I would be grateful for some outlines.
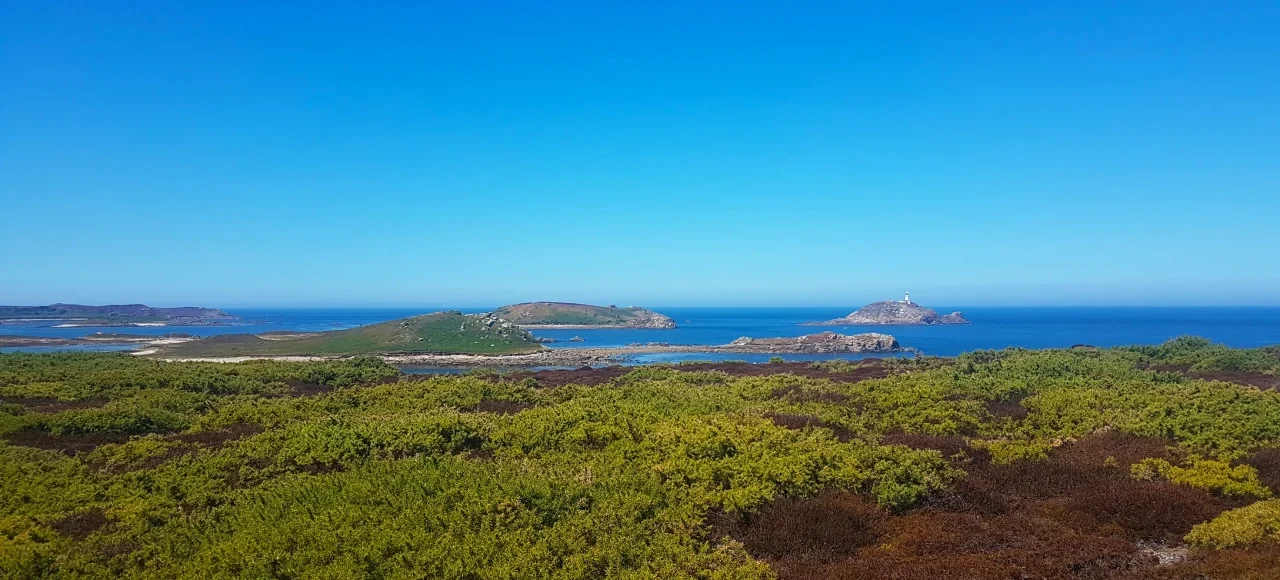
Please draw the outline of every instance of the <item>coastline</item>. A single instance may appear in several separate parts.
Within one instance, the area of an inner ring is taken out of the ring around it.
[[[611,347],[551,348],[531,353],[504,355],[450,354],[394,354],[374,355],[391,364],[431,367],[530,367],[553,366],[584,366],[620,364],[627,355],[683,353],[732,354],[881,354],[915,352],[915,349],[902,347],[878,349],[817,351],[782,346],[746,345],[654,345]],[[256,360],[299,361],[341,360],[350,356],[307,356],[283,355],[279,356],[252,356],[175,358],[159,356],[153,358],[171,362],[221,362],[232,363]],[[141,356],[156,354],[156,349],[132,353]]]
[[[619,325],[596,324],[588,325],[562,324],[516,324],[517,327],[527,330],[543,329],[552,330],[672,330],[676,327],[662,326],[647,326],[639,325],[635,326]]]
[[[101,336],[93,335],[71,338],[20,336],[8,336],[0,335],[0,347],[76,346],[91,345],[119,345],[142,344],[150,346],[159,346],[179,343],[197,339],[190,335],[171,336],[167,335],[146,336],[140,335],[107,335]]]

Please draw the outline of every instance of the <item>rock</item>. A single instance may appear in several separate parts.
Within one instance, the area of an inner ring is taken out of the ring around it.
[[[726,349],[741,352],[794,353],[841,353],[864,352],[890,352],[900,350],[900,345],[893,336],[879,333],[866,333],[854,335],[845,335],[832,332],[825,332],[790,338],[767,338],[757,339],[749,337],[741,337],[728,344]]]
[[[539,343],[547,344],[559,342],[556,339],[548,337],[535,337],[535,340]]]
[[[808,325],[921,325],[944,324],[965,324],[969,323],[958,311],[940,317],[934,310],[907,301],[884,301],[870,304],[842,318],[822,322],[804,323]]]
[[[568,341],[571,342],[586,342],[584,341],[586,340],[579,336],[575,336],[570,338]]]

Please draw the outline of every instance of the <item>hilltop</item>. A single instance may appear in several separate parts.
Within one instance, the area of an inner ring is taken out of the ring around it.
[[[634,306],[621,308],[614,306],[597,306],[584,304],[551,302],[532,302],[504,306],[495,310],[492,315],[522,326],[533,326],[545,328],[630,328],[669,329],[676,328],[675,321],[666,316],[644,308]]]
[[[44,320],[73,320],[84,325],[97,325],[104,326],[146,323],[160,323],[168,325],[181,325],[206,324],[210,322],[238,320],[239,318],[221,310],[201,307],[184,307],[162,308],[140,304],[118,305],[104,305],[98,306],[59,303],[45,306],[0,306],[0,320],[19,320],[23,319]]]
[[[454,311],[446,311],[406,318],[344,330],[315,333],[295,333],[233,334],[214,336],[164,347],[154,354],[166,358],[265,356],[318,356],[411,353],[467,354],[515,354],[535,352],[543,348],[529,332],[490,315],[467,315]]]
[[[845,317],[821,322],[805,323],[809,325],[922,325],[945,324],[965,324],[970,323],[958,312],[940,316],[935,310],[907,301],[883,301],[870,304],[861,308]]]

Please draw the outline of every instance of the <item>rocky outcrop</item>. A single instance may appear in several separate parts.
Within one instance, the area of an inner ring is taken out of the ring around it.
[[[742,352],[785,353],[783,354],[888,352],[900,350],[900,345],[893,336],[879,333],[866,333],[854,335],[845,335],[832,332],[824,332],[791,338],[760,338],[742,337],[727,345],[724,350]]]
[[[845,317],[821,322],[805,323],[809,325],[831,326],[836,325],[921,325],[944,324],[965,324],[970,323],[958,312],[940,316],[936,311],[916,304],[903,301],[884,301],[867,305]]]

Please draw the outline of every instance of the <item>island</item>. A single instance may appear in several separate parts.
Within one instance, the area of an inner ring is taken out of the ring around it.
[[[489,315],[468,315],[448,311],[346,330],[317,333],[277,333],[223,335],[174,343],[133,353],[170,361],[242,362],[252,360],[312,361],[341,359],[359,355],[375,355],[392,364],[431,367],[469,367],[496,368],[588,366],[614,365],[625,362],[630,355],[663,353],[838,354],[907,352],[892,335],[873,333],[845,335],[830,332],[783,338],[758,338],[744,337],[723,345],[676,345],[661,343],[615,347],[545,348],[525,330]]]
[[[885,301],[872,303],[861,308],[845,317],[826,321],[802,323],[806,325],[819,326],[854,325],[924,325],[947,324],[969,324],[968,320],[963,317],[959,311],[940,316],[935,310],[921,306],[911,301],[908,292],[903,301]]]
[[[292,332],[275,332],[259,334],[224,334],[165,346],[152,351],[137,353],[173,358],[303,356],[342,356],[428,353],[504,355],[536,352],[545,348],[527,331],[489,314],[466,314],[456,311],[443,311],[349,329],[314,333]]]
[[[12,323],[46,321],[67,321],[57,326],[73,327],[90,326],[171,326],[214,325],[239,320],[238,317],[218,309],[199,307],[153,307],[142,304],[116,305],[105,305],[99,306],[57,303],[45,306],[0,306],[0,323]]]
[[[492,315],[523,327],[532,327],[548,329],[675,329],[677,324],[671,318],[648,309],[637,307],[598,306],[574,303],[550,302],[531,302],[504,306],[493,311]]]

